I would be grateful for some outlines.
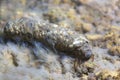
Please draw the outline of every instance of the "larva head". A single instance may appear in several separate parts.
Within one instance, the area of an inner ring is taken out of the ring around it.
[[[76,38],[73,43],[74,47],[75,47],[75,51],[79,58],[83,60],[87,60],[91,58],[92,54],[92,48],[89,42],[84,36],[79,36],[81,37]]]

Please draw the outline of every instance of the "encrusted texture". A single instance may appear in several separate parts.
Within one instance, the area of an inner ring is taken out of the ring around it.
[[[27,17],[22,17],[24,18],[20,18],[20,19],[13,22],[8,22],[5,27],[4,30],[5,36],[8,38],[9,35],[9,38],[14,38],[19,37],[23,40],[31,42],[29,41],[34,40],[36,40],[41,42],[54,50],[58,50],[59,51],[64,52],[75,55],[76,57],[76,55],[81,59],[86,60],[90,58],[92,53],[91,50],[91,46],[90,48],[89,41],[85,38],[86,37],[72,30],[58,26],[59,25],[49,23],[39,19],[35,18]]]

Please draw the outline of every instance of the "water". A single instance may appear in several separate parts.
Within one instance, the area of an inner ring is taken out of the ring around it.
[[[48,80],[50,78],[57,79],[59,77],[60,79],[58,80],[66,80],[68,77],[62,74],[63,72],[63,67],[65,68],[64,71],[64,72],[69,73],[66,75],[72,75],[72,66],[73,66],[71,62],[73,61],[73,59],[67,56],[61,57],[57,54],[53,52],[53,51],[42,44],[42,43],[35,41],[32,42],[33,45],[31,46],[23,42],[19,44],[20,43],[15,43],[11,41],[7,41],[5,44],[1,37],[1,39],[0,50],[0,65],[1,67],[0,72],[5,72],[5,74],[0,74],[1,78],[2,76],[3,78],[3,80],[9,78],[9,80],[19,79],[23,79],[23,80],[31,78],[30,77],[30,75],[32,75],[32,79],[44,79]],[[22,74],[22,78],[18,77],[13,77],[13,75],[19,76],[17,75]],[[8,77],[4,77],[5,75]],[[73,79],[73,77],[70,78]],[[6,71],[7,68],[7,73]],[[24,76],[24,79],[23,78]]]

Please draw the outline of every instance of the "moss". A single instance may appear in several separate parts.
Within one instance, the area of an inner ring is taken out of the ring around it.
[[[110,48],[109,47],[109,51],[111,55],[115,55],[120,56],[120,46],[114,46]]]
[[[101,70],[100,72],[96,73],[97,80],[108,80],[112,79],[113,80],[119,80],[119,76],[117,75],[119,75],[118,71],[114,71],[108,70],[104,69],[106,70]]]
[[[69,19],[74,20],[76,19],[76,14],[74,9],[69,9],[67,13],[68,14],[66,14]]]

